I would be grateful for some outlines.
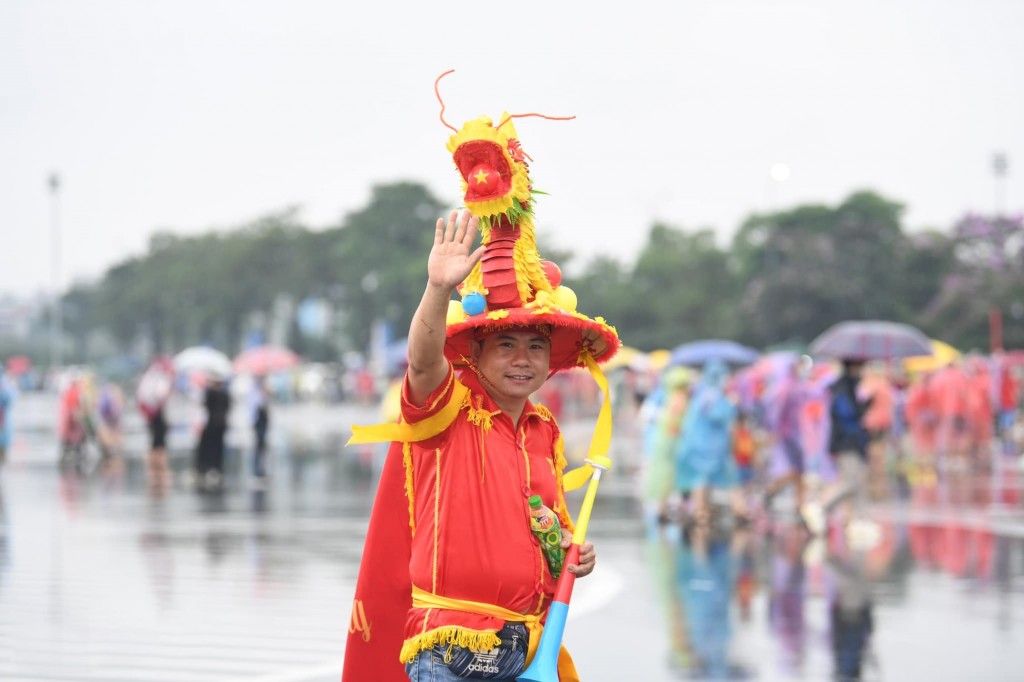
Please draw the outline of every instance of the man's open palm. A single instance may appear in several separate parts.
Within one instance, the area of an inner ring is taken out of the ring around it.
[[[453,209],[446,222],[443,217],[437,220],[434,243],[428,258],[428,280],[431,285],[442,287],[450,290],[463,281],[483,255],[485,247],[481,246],[471,252],[477,229],[477,218],[472,216],[468,210],[458,211]]]

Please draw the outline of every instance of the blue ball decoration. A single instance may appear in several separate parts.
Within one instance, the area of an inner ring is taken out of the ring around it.
[[[462,300],[462,307],[466,315],[471,316],[484,312],[486,305],[486,301],[483,295],[477,292],[470,292]]]

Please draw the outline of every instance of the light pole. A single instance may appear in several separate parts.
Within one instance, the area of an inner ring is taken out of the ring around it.
[[[778,192],[782,184],[789,179],[791,172],[790,167],[787,163],[781,162],[777,162],[770,167],[769,171],[768,194],[768,211],[773,212],[777,211]]]
[[[998,152],[993,155],[992,164],[992,168],[995,179],[995,217],[998,218],[1002,216],[1004,208],[1005,178],[1008,172],[1008,162],[1007,155],[1002,152]]]
[[[58,368],[63,365],[62,348],[63,325],[61,279],[61,239],[59,215],[59,201],[60,179],[56,173],[51,173],[48,179],[48,185],[51,197],[51,284],[53,292],[53,299],[49,326],[50,364],[52,369]]]

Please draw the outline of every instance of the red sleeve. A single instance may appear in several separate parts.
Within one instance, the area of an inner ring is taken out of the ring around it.
[[[455,376],[453,366],[449,363],[447,376],[438,387],[428,397],[423,406],[416,405],[409,399],[409,380],[407,375],[403,384],[401,396],[401,413],[405,422],[412,424],[423,420],[435,414],[445,407],[452,398],[455,386]]]

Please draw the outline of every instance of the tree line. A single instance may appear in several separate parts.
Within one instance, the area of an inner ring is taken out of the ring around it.
[[[579,293],[581,312],[604,317],[617,327],[624,343],[647,351],[701,338],[731,338],[759,348],[805,344],[830,325],[846,319],[882,319],[906,322],[961,349],[989,349],[990,311],[1001,311],[1004,347],[1024,347],[1024,218],[968,215],[945,230],[908,232],[902,223],[903,205],[870,191],[860,191],[834,206],[816,204],[749,216],[726,246],[719,246],[711,229],[690,231],[658,222],[650,227],[645,245],[632,264],[607,255],[574,264],[572,254],[540,238],[540,254],[562,266],[565,283]],[[254,313],[270,310],[279,298],[323,300],[336,314],[329,339],[309,338],[293,323],[288,343],[311,359],[334,360],[345,350],[366,350],[374,321],[386,320],[401,335],[407,329],[425,282],[425,264],[436,220],[446,207],[421,184],[402,182],[375,187],[367,204],[327,229],[310,229],[291,208],[229,231],[187,237],[164,233],[153,235],[146,253],[120,261],[95,282],[77,285],[64,294],[64,329],[74,342],[70,356],[81,361],[97,355],[89,339],[108,338],[107,348],[123,350],[144,346],[154,352],[171,352],[198,343],[209,343],[229,352],[237,350],[250,330]]]

